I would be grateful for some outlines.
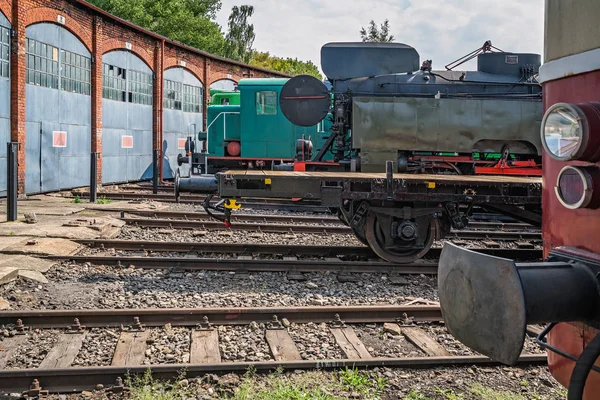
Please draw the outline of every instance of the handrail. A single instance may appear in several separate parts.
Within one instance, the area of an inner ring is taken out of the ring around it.
[[[235,115],[235,114],[239,115],[241,113],[239,112],[220,112],[216,117],[207,127],[206,130],[207,137],[206,140],[206,148],[208,152],[209,144],[209,131],[213,124],[218,120],[221,115],[226,115],[230,114]],[[223,120],[224,120],[223,141],[224,143],[226,140],[226,119],[224,116]]]

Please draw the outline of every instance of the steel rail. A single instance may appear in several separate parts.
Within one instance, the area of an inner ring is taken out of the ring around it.
[[[149,200],[165,202],[176,202],[174,193],[157,193],[159,194],[149,193],[119,192],[97,192],[98,196],[113,200]],[[290,199],[278,198],[249,198],[244,200],[243,204],[262,205],[267,205],[271,204],[292,206],[296,205],[311,206],[317,206],[321,208],[325,208],[319,201],[313,200],[304,200],[294,201]],[[205,202],[206,196],[200,195],[184,194],[180,196],[180,202],[185,203],[201,203]],[[90,194],[89,191],[73,191],[72,193],[83,198],[88,198]]]
[[[270,233],[314,233],[329,234],[333,233],[342,234],[347,234],[352,232],[350,228],[342,224],[330,225],[291,225],[271,224],[249,223],[235,223],[229,228],[219,221],[214,220],[200,221],[179,220],[169,219],[135,218],[123,218],[120,219],[128,224],[146,228],[155,228],[192,229],[228,230],[230,229],[240,231],[258,231]]]
[[[250,214],[233,214],[231,218],[232,222],[274,222],[293,223],[291,222],[308,223],[335,224],[343,225],[342,221],[336,217],[328,216],[317,217],[315,216],[288,215],[272,215]],[[163,219],[175,219],[197,221],[209,221],[213,219],[204,212],[187,212],[165,211],[152,211],[122,210],[123,214],[137,215],[141,217]]]
[[[319,216],[256,214],[233,214],[231,218],[231,222],[257,222],[270,223],[274,222],[293,223],[337,224],[342,225],[342,221],[338,218],[333,216]],[[122,215],[129,214],[147,218],[166,219],[175,219],[197,221],[210,221],[211,217],[204,212],[164,211],[123,209],[116,212],[122,212]],[[473,229],[487,229],[520,230],[529,229],[535,231],[540,231],[537,228],[525,223],[488,222],[478,221],[470,221],[467,227]]]
[[[126,376],[142,374],[150,370],[155,379],[168,380],[177,379],[184,371],[186,378],[194,378],[209,373],[244,373],[251,369],[260,372],[272,372],[278,369],[289,370],[333,370],[347,367],[368,368],[380,367],[397,368],[432,368],[446,366],[473,365],[499,365],[498,363],[484,356],[449,356],[441,357],[380,358],[351,360],[328,360],[244,362],[195,365],[185,364],[157,365],[151,366],[103,367],[95,367],[41,370],[37,369],[19,370],[0,370],[0,392],[7,393],[21,392],[28,389],[34,379],[38,380],[42,389],[55,393],[67,393],[94,389],[99,385],[109,388],[113,387],[118,379],[125,381]],[[527,365],[547,363],[547,355],[523,354],[518,361],[518,365]]]
[[[26,327],[38,329],[58,329],[69,328],[77,317],[80,323],[88,328],[131,326],[137,316],[142,325],[153,327],[160,327],[170,323],[172,326],[193,327],[201,323],[205,315],[213,325],[247,325],[252,322],[265,323],[272,321],[274,314],[280,319],[285,318],[294,323],[312,323],[332,322],[337,314],[345,323],[373,323],[396,322],[407,316],[418,322],[443,322],[440,306],[434,305],[412,305],[408,306],[388,305],[370,306],[266,307],[232,308],[217,308],[137,309],[56,310],[6,311],[0,312],[0,325],[14,325],[19,318]]]
[[[241,255],[248,254],[269,254],[294,256],[299,255],[311,255],[325,257],[352,256],[375,258],[375,254],[370,248],[362,246],[316,246],[294,245],[258,244],[242,243],[203,243],[187,242],[153,241],[110,240],[98,239],[82,239],[75,242],[94,248],[99,248],[132,251],[177,252],[222,253]],[[500,257],[527,261],[541,259],[543,255],[542,250],[530,249],[477,249],[476,251]],[[440,248],[434,248],[426,256],[431,257],[439,257],[441,252]]]
[[[329,271],[345,273],[377,273],[400,274],[420,274],[433,275],[437,274],[437,263],[420,261],[410,264],[393,264],[382,261],[302,260],[269,260],[255,259],[251,260],[241,259],[151,257],[98,256],[49,256],[45,258],[52,260],[84,263],[88,262],[94,265],[106,265],[153,269],[211,270],[218,271],[277,272],[318,272]]]
[[[362,256],[374,258],[376,257],[375,253],[369,248],[364,246],[326,246],[292,245],[262,244],[238,243],[208,243],[186,242],[158,241],[102,240],[104,239],[82,239],[75,242],[94,248],[107,248],[132,251],[143,250],[158,252],[191,252],[214,253],[232,253],[240,255],[247,254],[273,254],[294,256],[299,255],[309,255],[325,257],[350,256]]]
[[[287,225],[255,223],[235,223],[228,227],[221,222],[212,220],[204,221],[199,221],[172,219],[134,218],[122,218],[122,220],[128,224],[146,228],[160,228],[183,229],[191,230],[198,229],[250,231],[259,231],[269,233],[303,233],[326,234],[338,233],[341,234],[352,234],[351,228],[342,224],[330,225],[301,225],[291,224]],[[466,229],[464,230],[453,230],[450,235],[465,240],[477,240],[481,239],[500,240],[542,240],[541,233],[539,230],[519,231],[500,231],[470,230]]]

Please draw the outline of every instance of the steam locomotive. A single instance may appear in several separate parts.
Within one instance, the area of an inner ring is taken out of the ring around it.
[[[398,43],[331,43],[323,46],[321,53],[323,71],[332,87],[333,108],[329,89],[324,84],[309,76],[301,76],[291,79],[283,89],[280,101],[281,110],[293,124],[310,127],[326,118],[332,118],[331,136],[312,161],[319,163],[329,151],[335,155],[334,160],[353,172],[383,172],[387,161],[395,161],[397,173],[425,173],[541,175],[540,158],[542,149],[538,134],[542,113],[541,87],[536,80],[541,60],[539,55],[502,52],[487,41],[481,48],[447,66],[445,71],[433,71],[431,59],[419,64],[420,56],[413,47]],[[476,57],[478,65],[478,71],[455,71],[459,65]]]
[[[502,52],[487,41],[481,48],[447,66],[445,71],[433,71],[431,59],[419,64],[420,56],[413,47],[398,43],[330,43],[322,47],[322,67],[328,79],[325,84],[309,76],[300,76],[290,80],[264,79],[245,79],[239,82],[241,101],[235,107],[227,103],[210,105],[208,115],[208,130],[198,135],[199,145],[188,143],[188,152],[179,156],[179,165],[189,164],[193,173],[214,173],[226,167],[279,170],[342,170],[356,172],[384,172],[387,161],[392,160],[397,165],[396,172],[405,173],[497,174],[541,176],[540,164],[542,147],[537,134],[542,114],[541,87],[535,79],[540,67],[540,55]],[[477,58],[478,71],[455,71],[462,63]]]
[[[600,14],[598,2],[582,0],[547,0],[546,5],[546,64],[541,68],[539,77],[544,88],[546,112],[542,122],[540,138],[544,149],[543,226],[545,263],[520,264],[508,259],[495,258],[446,244],[439,265],[439,296],[444,317],[449,330],[455,337],[473,349],[507,365],[515,363],[522,351],[527,324],[550,323],[536,341],[547,350],[550,371],[561,383],[569,388],[568,400],[590,400],[600,398],[600,231],[600,36],[577,30],[579,26],[594,26]]]

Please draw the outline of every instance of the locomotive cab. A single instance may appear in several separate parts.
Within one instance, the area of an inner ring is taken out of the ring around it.
[[[588,400],[600,398],[600,192],[600,40],[597,35],[578,34],[573,29],[585,19],[592,20],[600,15],[599,5],[583,0],[547,0],[546,5],[546,64],[541,67],[539,79],[543,86],[545,115],[541,125],[541,140],[543,147],[543,217],[544,263],[517,263],[512,260],[488,256],[446,243],[440,259],[438,281],[440,303],[448,331],[466,345],[498,362],[515,365],[522,351],[528,324],[549,324],[536,341],[547,350],[550,371],[560,383],[569,388],[569,400],[580,399]],[[563,44],[572,42],[575,50]]]

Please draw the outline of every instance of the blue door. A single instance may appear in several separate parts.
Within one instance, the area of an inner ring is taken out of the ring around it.
[[[41,168],[41,148],[42,126],[41,122],[27,122],[26,127],[26,136],[27,138],[25,147],[26,155],[26,179],[25,188],[27,194],[42,193]]]

